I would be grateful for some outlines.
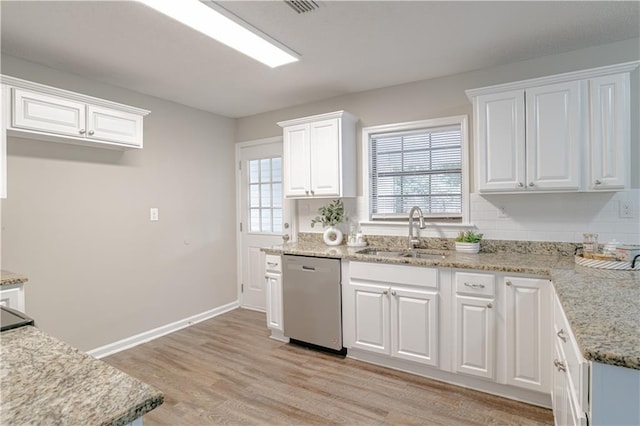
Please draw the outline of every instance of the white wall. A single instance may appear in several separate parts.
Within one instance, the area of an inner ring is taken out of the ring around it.
[[[8,198],[2,202],[2,268],[25,274],[31,279],[26,285],[26,312],[34,318],[41,329],[83,350],[89,350],[232,302],[237,299],[234,203],[234,120],[119,88],[103,84],[3,55],[1,73],[151,110],[144,122],[144,149],[124,152],[9,137],[8,143]],[[149,207],[159,207],[159,222],[149,222]]]
[[[236,136],[238,141],[250,140],[275,136],[282,131],[276,123],[280,121],[343,109],[355,114],[360,120],[357,131],[359,141],[362,127],[465,114],[469,116],[470,139],[472,136],[472,107],[464,92],[469,89],[640,59],[640,38],[624,41],[477,71],[363,92],[244,118],[238,119]],[[487,238],[494,239],[581,242],[583,232],[598,232],[601,241],[615,238],[630,243],[640,243],[639,199],[640,175],[640,112],[639,105],[640,73],[636,70],[632,75],[631,183],[634,189],[626,192],[604,194],[498,195],[482,197],[472,193],[470,204],[470,219]],[[298,201],[300,231],[318,231],[309,227],[309,222],[323,201]],[[621,219],[618,215],[618,202],[627,198],[634,202],[636,216],[632,219]],[[363,228],[366,234],[405,235],[407,226],[382,229],[375,227]],[[368,213],[362,209],[364,199],[360,198],[344,202],[353,215],[366,218]],[[423,231],[422,236],[455,236],[457,228],[431,228]],[[358,161],[358,193],[362,195],[361,164]],[[504,207],[509,218],[497,218],[497,207]],[[358,144],[358,156],[362,155],[361,140]],[[473,140],[470,151],[473,157]]]

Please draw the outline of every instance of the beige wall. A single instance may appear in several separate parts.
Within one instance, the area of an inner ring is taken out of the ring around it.
[[[472,140],[472,106],[465,94],[466,89],[475,88],[590,68],[640,59],[640,38],[624,41],[487,69],[362,92],[239,119],[237,123],[236,138],[240,141],[271,137],[282,133],[276,122],[285,120],[338,110],[347,110],[361,119],[357,129],[358,157],[362,155],[360,137],[362,127],[465,114],[469,116],[470,136]],[[616,193],[588,194],[541,194],[480,196],[472,193],[470,201],[470,222],[491,239],[581,242],[583,232],[598,232],[603,240],[617,239],[629,243],[640,244],[640,229],[637,224],[640,209],[640,109],[638,105],[640,89],[640,74],[637,69],[631,75],[631,115],[632,119],[631,138],[632,190]],[[317,228],[311,230],[309,223],[324,200],[297,201],[299,230],[306,232],[319,232]],[[344,201],[351,217],[367,220],[366,201],[360,195],[357,199]],[[363,226],[364,234],[406,235],[406,227],[390,227]],[[617,213],[620,201],[631,201],[635,206],[635,219],[621,219]],[[421,235],[454,237],[459,229],[431,226]],[[362,196],[362,173],[360,159],[357,164],[358,192]],[[504,208],[509,217],[497,218],[497,208]],[[472,191],[474,186],[472,169],[470,174]],[[469,154],[473,157],[473,140]]]
[[[469,89],[504,83],[640,59],[640,39],[632,39],[611,44],[598,46],[557,55],[543,57],[517,63],[450,76],[373,90],[337,97],[327,100],[242,118],[237,121],[236,137],[238,141],[251,140],[279,135],[282,131],[276,123],[285,120],[338,110],[347,110],[360,118],[358,133],[362,127],[463,114],[468,114],[470,118],[470,130],[472,126],[472,105],[463,91]],[[639,74],[636,70],[632,75],[632,118],[632,137],[633,145],[632,158],[639,158],[640,113],[638,108]],[[636,161],[633,173],[633,187],[640,188],[640,168]]]
[[[8,143],[8,198],[2,202],[2,268],[26,274],[31,280],[26,285],[26,310],[43,330],[83,350],[90,350],[237,300],[234,198],[234,120],[119,88],[98,83],[10,57],[3,57],[1,73],[151,110],[144,122],[144,150],[116,151],[9,137]],[[158,207],[160,221],[149,222],[149,207]]]

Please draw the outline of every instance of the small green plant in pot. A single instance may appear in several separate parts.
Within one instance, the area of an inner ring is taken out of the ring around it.
[[[480,248],[480,241],[482,240],[483,234],[479,233],[470,230],[468,231],[461,231],[455,240],[455,245],[456,251],[460,252],[469,253],[478,253]]]
[[[318,209],[319,217],[318,215],[311,221],[311,226],[314,227],[318,223],[327,228],[324,232],[323,237],[324,242],[328,245],[338,245],[342,243],[343,237],[342,231],[336,227],[337,225],[347,221],[348,219],[342,201],[339,199],[333,201],[329,204]]]

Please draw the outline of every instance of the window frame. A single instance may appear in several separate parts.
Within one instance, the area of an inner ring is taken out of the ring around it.
[[[427,221],[434,224],[460,226],[469,225],[470,198],[469,181],[470,183],[468,116],[464,115],[453,116],[407,122],[389,124],[366,127],[362,129],[362,148],[361,152],[363,193],[362,207],[366,206],[366,220],[360,223],[371,225],[396,225],[401,224],[405,225],[408,221],[408,215],[406,220],[398,219],[372,219],[370,196],[370,169],[371,165],[370,150],[370,139],[374,134],[412,131],[427,128],[432,128],[446,126],[459,125],[461,133],[461,144],[462,164],[461,177],[462,203],[461,222],[455,221],[442,221],[442,214],[424,215]]]

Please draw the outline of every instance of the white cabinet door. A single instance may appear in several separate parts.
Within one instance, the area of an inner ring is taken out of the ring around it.
[[[566,372],[562,371],[561,368],[554,367],[552,374],[553,383],[551,391],[552,405],[552,409],[554,417],[554,422],[556,426],[564,426],[568,425],[569,414],[568,409],[568,385]],[[561,351],[557,345],[554,345],[554,353],[553,351],[555,365],[558,365],[564,358]]]
[[[476,154],[478,158],[477,166],[478,188],[479,192],[500,191],[516,191],[525,190],[525,132],[524,89],[506,92],[478,96],[475,101],[476,139]]]
[[[456,295],[455,329],[455,343],[454,347],[455,357],[455,368],[457,372],[463,373],[485,378],[493,379],[495,366],[495,349],[494,330],[495,324],[493,304],[493,299],[486,299]]]
[[[143,117],[139,115],[98,106],[87,105],[87,138],[111,141],[139,147],[142,147],[143,135]]]
[[[438,297],[437,293],[425,291],[391,288],[391,316],[392,356],[418,362],[424,364],[434,366],[438,366]]]
[[[21,129],[81,137],[86,133],[86,112],[84,103],[49,95],[16,88],[12,88],[13,109],[12,126]]]
[[[362,349],[373,352],[390,355],[389,305],[389,288],[371,285],[350,283],[349,286],[352,293],[351,302],[354,305],[346,308],[353,310],[353,321],[351,333],[353,340],[351,347]]]
[[[339,119],[335,118],[309,124],[311,169],[311,194],[314,196],[340,196],[340,171],[341,157]]]
[[[528,190],[578,190],[580,186],[580,151],[579,146],[581,134],[580,127],[583,120],[581,116],[581,81],[575,81],[532,88],[526,90],[526,142],[527,182]]]
[[[268,328],[282,332],[283,332],[283,306],[282,281],[281,274],[267,272],[265,277],[266,279],[266,300],[267,322]]]
[[[549,280],[515,277],[505,277],[506,300],[505,309],[507,364],[507,384],[549,394],[550,389],[551,359],[551,339],[553,311],[551,305],[551,285]]]
[[[310,152],[309,129],[308,123],[284,128],[283,147],[284,197],[298,197],[310,195]]]
[[[592,190],[599,190],[622,189],[628,186],[629,142],[629,73],[589,79],[590,130],[590,165],[591,167],[588,188]]]

